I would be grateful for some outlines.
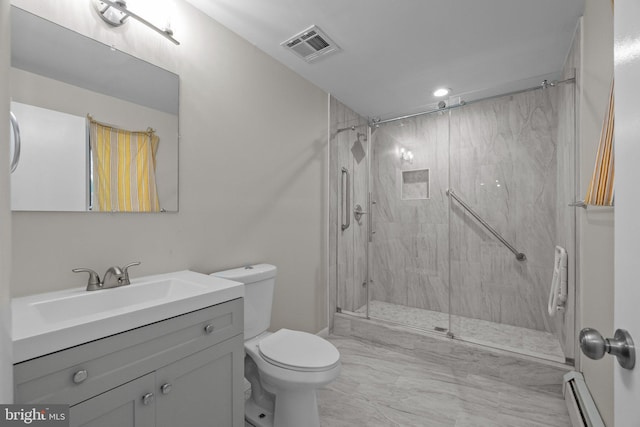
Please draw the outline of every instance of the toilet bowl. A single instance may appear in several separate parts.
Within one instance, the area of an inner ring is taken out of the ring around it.
[[[266,264],[260,264],[214,273],[214,275],[245,283],[245,377],[251,384],[251,395],[245,402],[245,420],[257,427],[319,427],[319,419],[316,396],[317,389],[328,384],[337,378],[341,368],[339,351],[329,342],[318,336],[304,332],[285,329],[281,329],[273,333],[266,331],[270,323],[272,298],[276,272],[276,267]]]
[[[246,369],[245,376],[252,385],[252,396],[246,404],[245,416],[247,420],[257,427],[275,426],[279,427],[300,426],[319,426],[319,421],[316,397],[316,389],[328,384],[337,378],[340,372],[339,351],[331,344],[322,338],[303,332],[282,329],[272,334],[265,333],[245,343],[246,363],[256,364],[256,370]],[[258,381],[263,390],[253,385]],[[269,418],[273,418],[273,423],[269,424]],[[258,378],[251,378],[256,373]]]

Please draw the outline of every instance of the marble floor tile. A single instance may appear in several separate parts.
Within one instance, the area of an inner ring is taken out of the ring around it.
[[[365,426],[370,427],[512,427],[516,426],[531,427],[571,427],[564,401],[560,396],[535,391],[496,379],[453,369],[445,364],[436,363],[384,346],[351,338],[332,336],[328,338],[341,352],[342,370],[337,380],[318,391],[318,403],[321,427]]]
[[[561,363],[565,363],[565,357],[559,341],[554,334],[546,332],[460,316],[451,315],[451,330],[458,338],[480,344],[484,344],[504,350],[512,351]],[[369,314],[371,318],[388,321],[409,326],[415,328],[433,331],[436,328],[449,330],[449,314],[380,301],[372,300],[369,304]],[[365,313],[366,305],[355,311],[359,313]]]

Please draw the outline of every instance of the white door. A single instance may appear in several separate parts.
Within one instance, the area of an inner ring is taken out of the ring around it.
[[[640,251],[640,2],[636,0],[616,0],[614,12],[615,63],[615,198],[615,304],[614,327],[629,330],[638,351],[640,342]],[[636,360],[635,370],[624,370],[616,363],[614,374],[614,394],[615,426],[632,427],[640,426],[640,361]]]

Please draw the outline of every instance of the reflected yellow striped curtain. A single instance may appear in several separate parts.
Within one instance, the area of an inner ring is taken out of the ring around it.
[[[613,148],[614,144],[614,86],[612,82],[608,108],[603,127],[593,173],[585,198],[586,205],[607,206],[613,206],[614,202],[614,152]]]
[[[155,171],[156,167],[156,155],[159,143],[159,139],[151,129],[145,132],[141,131],[131,131],[120,129],[94,121],[90,116],[90,144],[93,162],[92,183],[92,209],[96,211],[119,212],[159,212],[160,208],[157,191]]]

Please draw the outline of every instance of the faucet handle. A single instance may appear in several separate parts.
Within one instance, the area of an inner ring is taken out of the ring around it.
[[[71,271],[77,273],[85,272],[89,273],[89,278],[87,284],[87,291],[91,291],[95,290],[100,289],[102,285],[98,274],[94,270],[86,268],[76,268]]]
[[[141,262],[133,262],[126,265],[121,269],[126,273],[129,267],[136,266],[141,264]]]
[[[141,262],[133,262],[124,266],[122,269],[123,272],[125,277],[125,284],[130,284],[129,275],[128,271],[129,267],[136,266],[141,264]]]

